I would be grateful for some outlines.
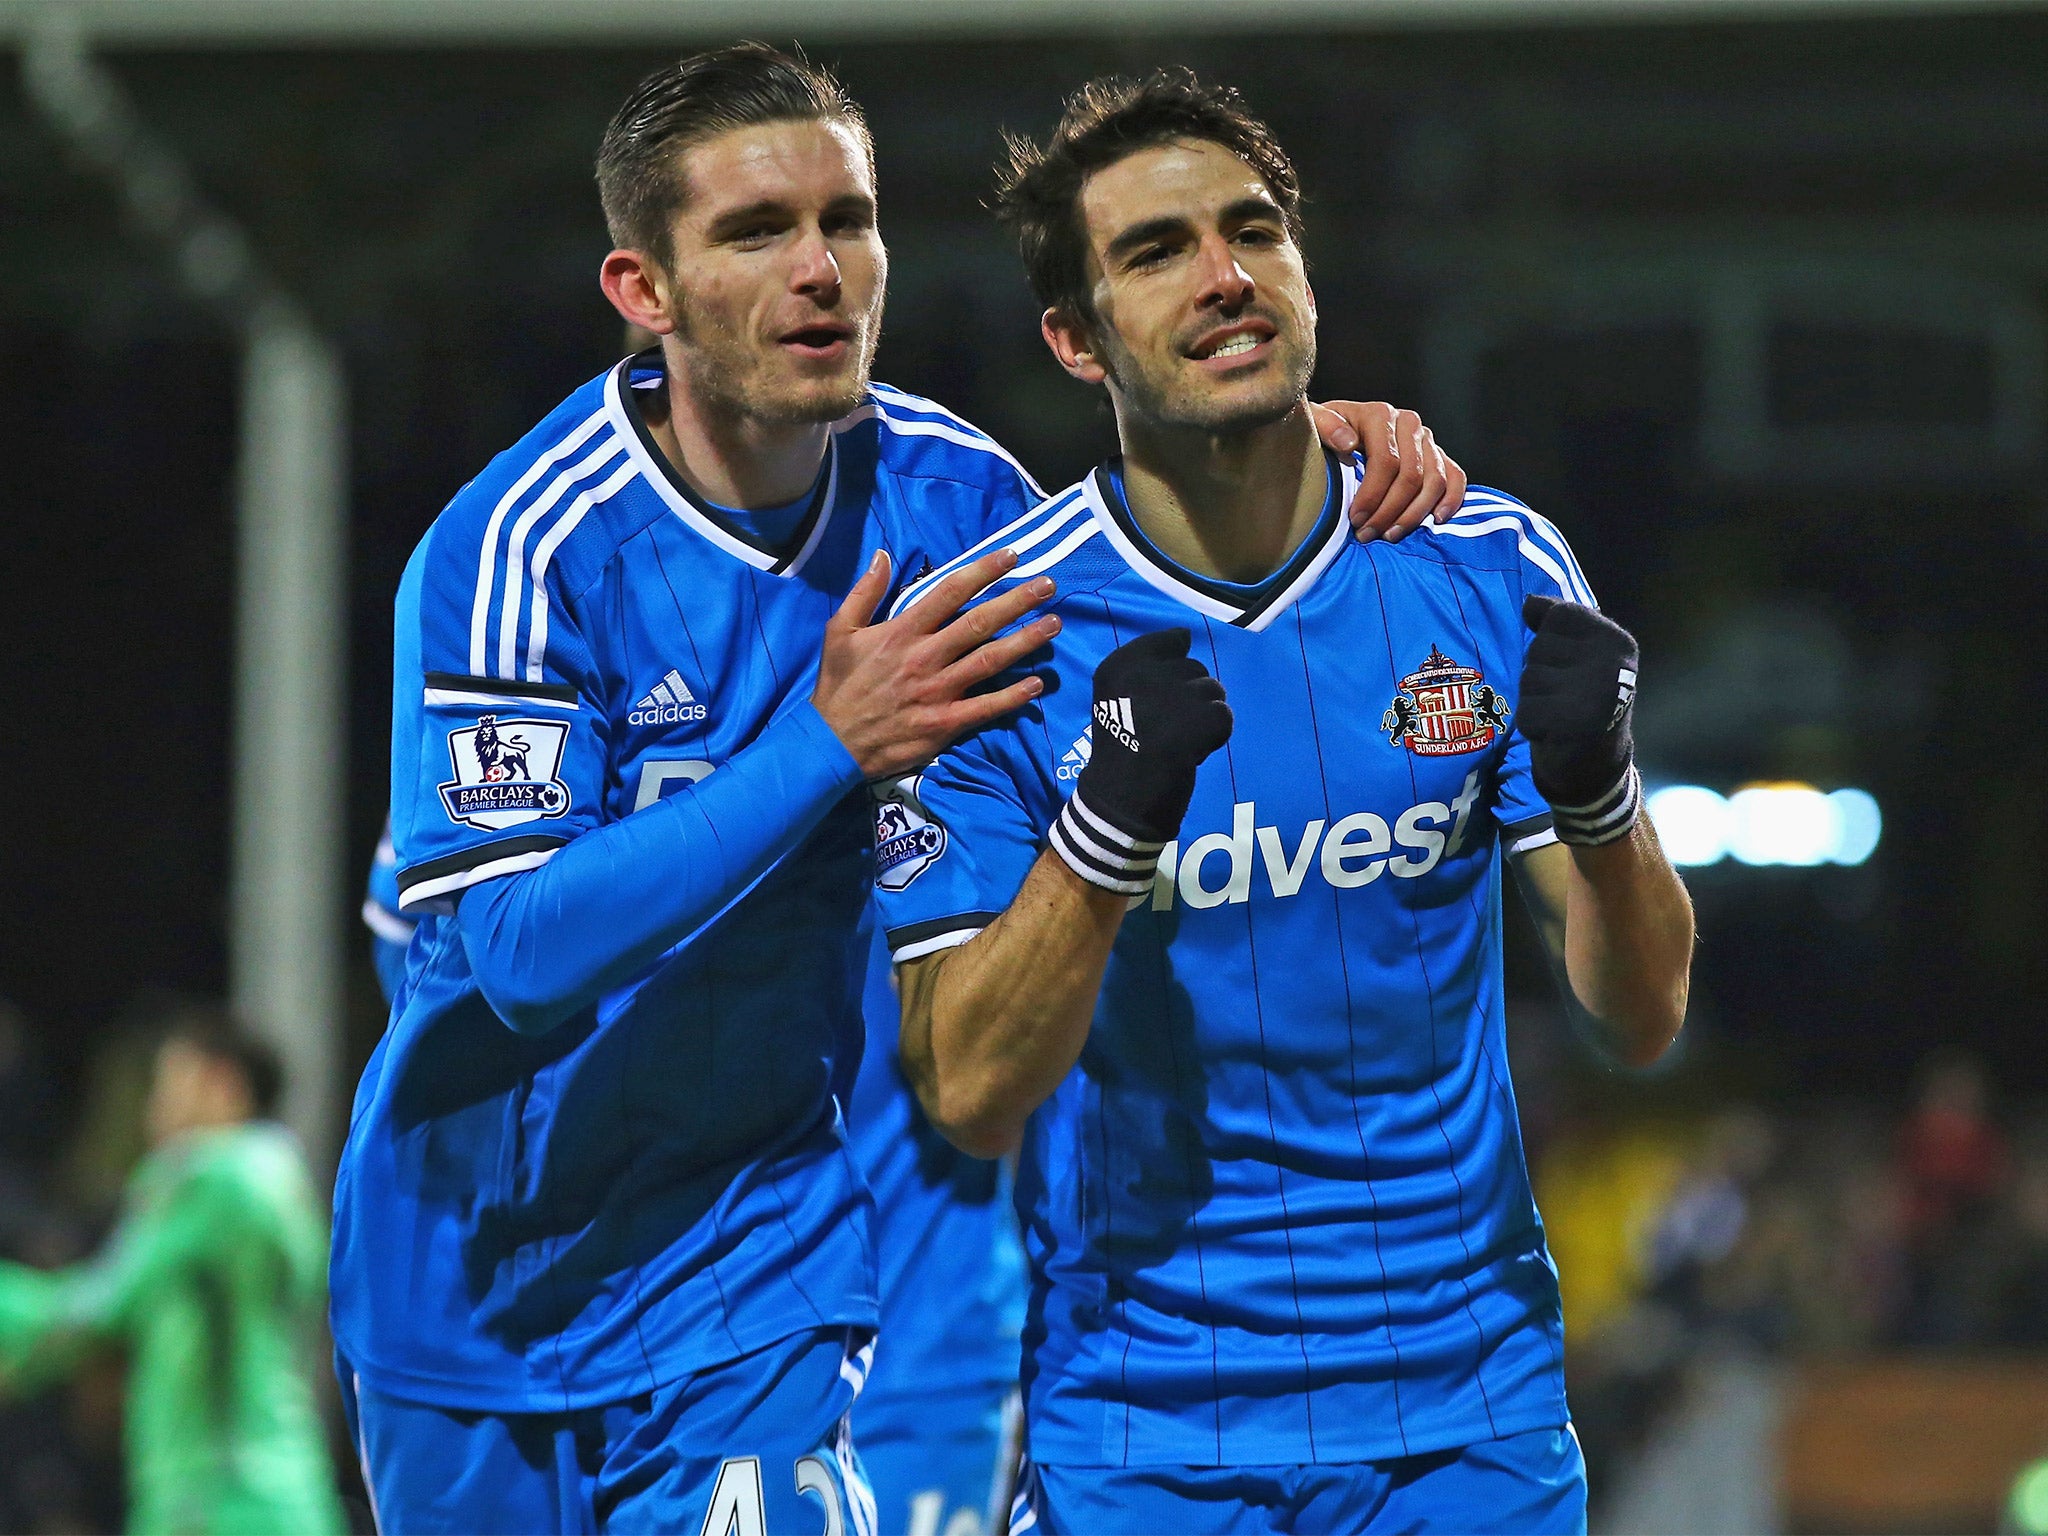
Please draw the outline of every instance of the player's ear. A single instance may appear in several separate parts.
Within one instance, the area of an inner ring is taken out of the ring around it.
[[[614,249],[605,258],[600,269],[600,286],[615,309],[628,323],[658,336],[668,334],[675,329],[669,315],[668,279],[657,263],[643,253],[627,249]]]
[[[1093,385],[1102,384],[1107,377],[1107,369],[1098,358],[1091,327],[1060,306],[1046,308],[1041,318],[1041,333],[1048,346],[1065,371],[1078,380]]]

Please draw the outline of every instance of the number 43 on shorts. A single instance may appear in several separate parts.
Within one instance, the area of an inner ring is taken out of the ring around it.
[[[822,1536],[875,1536],[876,1518],[873,1497],[850,1454],[850,1445],[835,1459],[816,1452],[799,1457],[794,1466],[795,1493],[815,1500],[823,1512]],[[760,1456],[726,1457],[719,1469],[700,1536],[770,1536]]]

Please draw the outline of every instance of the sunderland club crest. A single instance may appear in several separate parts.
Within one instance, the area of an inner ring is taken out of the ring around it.
[[[1417,670],[1400,680],[1399,689],[1383,717],[1381,728],[1387,732],[1391,744],[1402,746],[1418,756],[1431,757],[1466,753],[1485,749],[1506,729],[1511,709],[1499,692],[1485,682],[1479,670],[1459,664],[1433,645],[1428,656]]]

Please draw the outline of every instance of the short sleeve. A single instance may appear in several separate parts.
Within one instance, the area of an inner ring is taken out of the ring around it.
[[[1597,599],[1570,545],[1554,524],[1517,499],[1483,487],[1469,498],[1459,517],[1499,521],[1503,534],[1510,531],[1515,536],[1522,595],[1516,598],[1511,630],[1520,640],[1514,661],[1518,673],[1532,635],[1520,619],[1521,597],[1542,595],[1597,608]],[[1499,825],[1503,852],[1512,857],[1556,841],[1551,808],[1534,786],[1527,740],[1511,727],[1504,756],[1497,774],[1494,812]]]
[[[920,775],[876,788],[876,904],[892,961],[899,964],[969,941],[1013,901],[1040,850],[1050,813],[990,737],[997,734],[1014,744],[1014,730],[987,734],[951,748]]]
[[[444,524],[436,525],[408,565],[397,603],[394,654],[391,832],[396,860],[399,910],[407,916],[452,911],[461,891],[479,882],[537,867],[571,839],[601,823],[608,748],[602,686],[572,605],[552,584],[534,589],[548,624],[544,649],[528,645],[514,666],[492,666],[488,632],[477,665],[476,561]]]
[[[1502,852],[1512,858],[1557,841],[1551,808],[1534,786],[1527,742],[1518,730],[1512,730],[1497,776],[1494,812],[1500,831]]]

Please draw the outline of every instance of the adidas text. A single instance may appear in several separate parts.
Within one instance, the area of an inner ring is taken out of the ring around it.
[[[683,723],[706,719],[706,707],[698,702],[678,670],[671,668],[660,682],[634,705],[627,718],[627,724],[634,726]]]
[[[635,726],[678,723],[700,721],[706,718],[706,707],[698,703],[685,704],[674,704],[634,709],[627,717],[628,724]]]

